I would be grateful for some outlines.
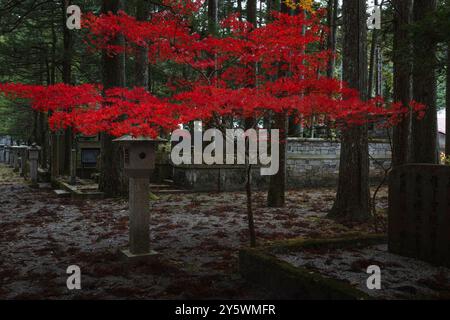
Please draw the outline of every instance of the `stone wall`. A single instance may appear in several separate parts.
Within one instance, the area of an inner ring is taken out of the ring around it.
[[[336,186],[337,182],[339,166],[340,148],[340,142],[314,139],[289,138],[287,149],[287,187],[292,189],[306,187]],[[173,179],[175,184],[188,189],[203,191],[224,191],[243,190],[245,182],[245,170],[243,166],[233,165],[210,166],[206,165],[182,165],[173,167]],[[384,174],[382,167],[389,167],[391,155],[390,144],[380,141],[370,143],[369,148],[371,159],[370,164],[372,181],[380,180]],[[269,176],[259,176],[260,168],[255,166],[252,171],[253,187],[262,190],[268,187]]]
[[[304,186],[335,186],[337,182],[339,169],[340,146],[340,142],[334,141],[289,138],[288,144],[287,165],[288,185],[293,187],[297,185]],[[378,142],[373,142],[369,144],[370,163],[370,175],[373,180],[378,179],[383,176],[384,172],[383,168],[388,168],[390,165],[391,151],[390,144],[380,141]]]

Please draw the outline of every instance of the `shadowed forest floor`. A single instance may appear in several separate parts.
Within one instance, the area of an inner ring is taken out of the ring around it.
[[[38,190],[30,188],[27,183],[10,169],[0,164],[0,299],[216,299],[254,299],[277,298],[241,279],[238,273],[238,249],[248,244],[245,192],[199,194],[165,195],[151,201],[151,247],[161,254],[160,260],[151,263],[128,264],[119,258],[116,249],[126,247],[128,240],[128,205],[124,199],[85,200],[74,200],[56,197],[51,190]],[[259,243],[302,236],[312,238],[334,236],[352,231],[376,232],[373,224],[353,225],[342,225],[324,217],[334,201],[334,189],[306,189],[287,192],[287,207],[282,209],[270,209],[265,206],[265,192],[255,192],[254,199],[256,228]],[[81,290],[69,291],[66,286],[67,275],[66,270],[69,265],[78,265],[81,269]],[[387,189],[381,189],[377,204],[381,210],[387,207]]]

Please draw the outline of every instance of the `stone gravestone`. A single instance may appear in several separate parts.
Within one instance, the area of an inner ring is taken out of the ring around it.
[[[1,144],[0,145],[0,162],[3,162],[1,163],[5,162],[5,145]]]
[[[5,163],[8,165],[10,165],[11,161],[11,148],[10,146],[6,146],[5,149]]]
[[[389,209],[388,220],[389,226],[388,235],[389,251],[401,255],[416,258],[437,265],[450,266],[450,166],[419,164],[412,164],[399,167],[391,172],[389,179]]]
[[[12,161],[12,165],[14,169],[12,170],[15,172],[19,172],[19,156],[20,158],[19,151],[19,146],[12,146],[12,157],[13,155]]]
[[[18,145],[18,154],[19,172],[20,176],[25,177],[26,177],[27,173],[27,161],[28,155],[27,157],[28,146],[24,145],[20,145],[19,147]]]
[[[33,144],[29,149],[28,153],[28,157],[30,162],[30,173],[31,185],[35,188],[38,184],[38,167],[39,153],[40,147],[39,147],[35,144]]]

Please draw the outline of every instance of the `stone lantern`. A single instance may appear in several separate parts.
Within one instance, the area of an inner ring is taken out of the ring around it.
[[[142,137],[124,136],[113,141],[119,143],[123,147],[124,173],[129,177],[129,248],[121,252],[128,258],[146,258],[157,254],[150,249],[150,244],[149,221],[150,216],[149,201],[149,182],[151,173],[155,166],[156,151],[158,144],[166,141],[162,139],[153,139]]]
[[[40,147],[35,144],[33,144],[28,150],[28,158],[30,162],[30,177],[32,186],[37,186],[38,182],[38,164]]]
[[[28,149],[28,146],[24,145],[20,145],[16,148],[18,149],[18,154],[19,170],[20,176],[26,176],[26,166],[27,158],[26,154]]]

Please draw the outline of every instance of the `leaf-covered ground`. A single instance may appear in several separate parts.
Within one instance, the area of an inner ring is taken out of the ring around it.
[[[151,201],[151,247],[160,253],[160,259],[151,263],[129,264],[121,260],[117,250],[126,246],[128,241],[128,205],[124,199],[74,200],[56,197],[50,190],[40,190],[32,189],[10,169],[0,164],[0,299],[7,299],[203,299],[252,299],[275,298],[270,293],[245,282],[238,274],[238,249],[248,244],[245,197],[244,192],[200,194],[166,195]],[[328,237],[351,231],[375,232],[374,224],[354,225],[343,225],[324,218],[333,203],[334,193],[333,189],[310,189],[288,192],[286,209],[270,209],[265,206],[265,193],[259,192],[254,194],[255,218],[258,242],[298,237]],[[67,275],[66,270],[69,265],[79,265],[82,275],[81,290],[69,291],[66,286]],[[380,193],[378,204],[381,210],[387,206],[386,189]]]
[[[336,249],[316,248],[310,250],[306,249],[298,252],[292,252],[284,254],[276,254],[278,258],[297,267],[304,267],[326,276],[341,280],[373,297],[380,299],[446,299],[450,299],[450,268],[434,266],[425,262],[395,254],[389,252],[386,244],[357,248]],[[381,288],[377,290],[370,290],[367,286],[367,267],[376,264],[381,270]]]

